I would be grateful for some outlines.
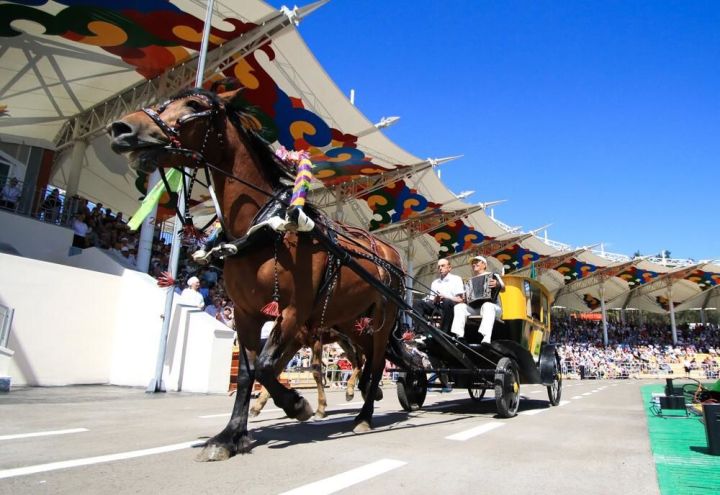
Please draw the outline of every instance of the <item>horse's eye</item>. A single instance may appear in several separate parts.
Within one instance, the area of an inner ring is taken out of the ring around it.
[[[186,104],[188,107],[194,111],[199,112],[205,110],[205,105],[202,103],[196,100],[188,100]]]

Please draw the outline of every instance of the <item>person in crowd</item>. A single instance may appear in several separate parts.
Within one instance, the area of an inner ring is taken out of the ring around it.
[[[347,381],[351,375],[353,367],[351,362],[348,359],[345,353],[342,353],[339,358],[336,362],[337,367],[341,372],[341,376],[340,378],[341,382],[341,386],[346,387],[347,385]]]
[[[8,180],[8,181],[3,188],[0,194],[0,208],[11,210],[15,211],[19,199],[22,193],[22,191],[17,178],[13,177]]]
[[[439,277],[432,282],[431,287],[431,293],[423,299],[415,302],[413,306],[414,310],[426,317],[432,316],[436,312],[441,313],[441,320],[440,329],[448,334],[452,326],[454,305],[463,302],[463,296],[464,290],[462,278],[457,275],[451,273],[452,267],[449,259],[441,258],[438,262],[437,266]]]
[[[184,303],[202,310],[205,306],[204,296],[199,292],[200,286],[200,280],[196,276],[192,276],[187,281],[187,288],[184,289],[181,294],[181,301]]]
[[[471,261],[471,266],[473,277],[481,275],[488,275],[491,277],[488,284],[491,290],[491,295],[489,299],[483,299],[475,301],[467,301],[454,305],[454,314],[451,332],[460,337],[463,337],[465,326],[468,316],[473,315],[479,315],[482,317],[479,331],[483,336],[483,342],[488,343],[491,341],[492,331],[495,319],[502,314],[502,309],[499,304],[498,294],[506,289],[500,274],[488,271],[487,261],[485,257],[481,256],[475,256]],[[465,293],[470,293],[469,281]]]
[[[75,217],[72,223],[73,233],[74,233],[73,237],[72,246],[77,248],[84,249],[88,246],[87,241],[87,236],[90,231],[90,229],[85,222],[85,216],[83,212],[78,212]]]
[[[44,200],[41,206],[41,216],[45,221],[54,223],[58,220],[63,203],[62,199],[60,197],[59,191],[56,187]]]
[[[206,306],[205,311],[213,317],[221,321],[221,315],[223,310],[221,298],[217,297],[212,298],[212,303]]]
[[[234,330],[234,312],[232,306],[226,305],[223,309],[219,316],[220,321],[224,323],[224,324]]]

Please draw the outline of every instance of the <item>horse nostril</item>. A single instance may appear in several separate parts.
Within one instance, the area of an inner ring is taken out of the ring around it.
[[[108,126],[108,131],[113,138],[116,139],[121,136],[130,135],[136,134],[134,128],[128,124],[122,121],[115,121]]]

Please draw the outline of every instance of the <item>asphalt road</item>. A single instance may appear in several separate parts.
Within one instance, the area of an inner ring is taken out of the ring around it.
[[[416,494],[454,493],[504,494],[508,493],[599,494],[658,494],[658,489],[640,391],[643,381],[565,381],[561,406],[549,407],[544,386],[523,386],[519,416],[509,419],[496,418],[492,391],[481,403],[471,401],[465,389],[446,394],[430,392],[423,409],[409,414],[401,410],[392,385],[385,385],[385,398],[377,404],[373,433],[353,435],[352,420],[361,405],[359,397],[347,404],[341,391],[329,391],[329,415],[325,420],[302,423],[288,419],[272,403],[249,424],[255,441],[252,453],[216,463],[196,463],[197,444],[220,431],[228,420],[232,397],[174,393],[149,395],[138,389],[103,386],[19,389],[0,396],[0,494],[191,494],[206,493],[279,494],[284,492],[318,494],[341,491],[345,494],[404,492]],[[314,404],[315,392],[302,392]]]

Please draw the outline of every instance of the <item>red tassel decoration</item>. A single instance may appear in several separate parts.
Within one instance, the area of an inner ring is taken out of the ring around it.
[[[415,334],[411,331],[409,330],[405,332],[404,332],[402,336],[402,339],[405,341],[410,341],[414,339],[415,338]]]
[[[355,323],[355,330],[360,334],[364,332],[369,326],[371,321],[371,318],[367,317],[363,317],[358,319]]]
[[[279,305],[277,301],[274,300],[262,307],[261,312],[264,314],[271,317],[280,317],[279,309]]]
[[[157,280],[157,286],[161,288],[166,288],[171,287],[175,284],[175,280],[172,276],[170,272],[166,271],[161,273]]]

